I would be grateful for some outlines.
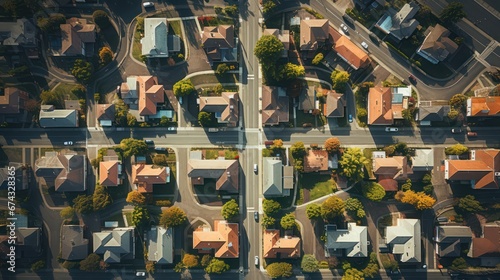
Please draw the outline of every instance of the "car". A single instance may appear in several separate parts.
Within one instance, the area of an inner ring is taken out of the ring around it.
[[[174,131],[178,128],[176,127],[168,127],[167,130],[170,131]]]
[[[183,96],[179,97],[179,102],[181,106],[183,103],[183,97],[181,97]]]
[[[448,218],[446,217],[438,217],[437,220],[439,222],[448,222]]]
[[[66,141],[62,144],[64,144],[64,146],[72,146],[73,144],[73,142],[71,141]]]
[[[147,8],[154,7],[154,3],[152,2],[145,2],[142,4],[144,8]]]
[[[254,211],[254,218],[257,223],[259,220],[259,215],[258,211]]]
[[[386,127],[385,130],[387,132],[397,132],[398,130],[398,128],[394,127]]]
[[[136,271],[136,272],[135,276],[138,277],[146,277],[146,272],[144,271]]]
[[[254,260],[255,266],[258,266],[259,264],[259,257],[257,256],[255,256]]]
[[[416,84],[417,82],[417,80],[415,76],[414,75],[410,75],[408,78],[409,80],[412,84]]]
[[[364,40],[361,44],[361,45],[364,49],[368,49],[368,45]]]
[[[144,142],[148,145],[154,145],[154,141],[152,140],[151,140],[147,139],[149,140],[144,140]]]
[[[255,174],[259,173],[258,172],[258,165],[256,164],[254,164],[253,169]]]
[[[467,132],[467,136],[470,137],[476,137],[477,136],[477,132]]]
[[[454,128],[450,131],[454,134],[464,133],[462,132],[464,131],[460,128]]]
[[[166,151],[166,148],[164,147],[155,147],[155,151]]]
[[[349,114],[348,117],[348,122],[351,123],[353,122],[353,119],[352,114]]]
[[[348,28],[345,24],[341,24],[340,26],[342,30],[344,33],[348,33]]]
[[[264,142],[265,144],[265,146],[270,146],[274,144],[274,141],[272,140],[268,140]]]

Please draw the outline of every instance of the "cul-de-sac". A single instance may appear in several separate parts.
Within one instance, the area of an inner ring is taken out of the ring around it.
[[[265,280],[269,279],[320,280],[406,279],[411,280],[470,279],[479,280],[500,279],[500,1],[491,0],[0,0],[0,279],[50,280],[213,279]]]

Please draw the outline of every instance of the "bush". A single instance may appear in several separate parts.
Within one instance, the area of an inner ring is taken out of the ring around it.
[[[70,269],[75,269],[79,268],[79,262],[75,261],[64,261],[62,264],[62,265],[65,269],[72,270]]]
[[[314,58],[312,61],[313,66],[314,65],[317,65],[324,59],[324,55],[322,53],[318,53]]]
[[[31,270],[34,272],[38,271],[44,268],[45,266],[45,261],[41,260],[34,262],[31,266]]]
[[[316,256],[309,254],[307,254],[303,256],[301,263],[301,268],[303,271],[304,272],[311,273],[318,272],[319,270],[319,263],[315,257]]]
[[[170,200],[166,200],[166,199],[164,200],[157,200],[155,203],[156,206],[161,207],[170,207],[172,204]]]
[[[96,10],[92,15],[94,22],[98,25],[100,29],[104,29],[110,25],[110,20],[107,13],[105,11],[101,10]]]
[[[218,75],[222,75],[228,71],[229,71],[229,67],[224,63],[222,63],[218,65],[216,71],[214,72]]]
[[[373,182],[366,182],[362,184],[362,192],[365,197],[373,201],[380,201],[384,198],[385,194],[385,190],[384,189],[380,184]]]
[[[174,84],[173,88],[174,94],[176,97],[180,97],[188,95],[194,91],[195,91],[195,88],[191,81],[192,80],[186,79],[188,80],[181,80]]]

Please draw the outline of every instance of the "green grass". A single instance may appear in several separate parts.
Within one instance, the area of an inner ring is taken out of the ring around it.
[[[132,217],[132,212],[125,212],[122,214],[126,216],[125,217],[127,221],[127,223],[129,227],[132,226],[133,226]],[[122,221],[123,223],[123,219],[122,217]]]
[[[72,93],[71,94],[71,89],[78,84],[68,83],[60,83],[54,87],[53,90],[57,95],[61,96],[61,99],[64,100],[78,100],[78,97]]]
[[[231,83],[238,83],[238,74],[226,74],[219,76],[218,76],[214,74],[202,74],[204,75],[199,75],[191,77],[190,79],[194,85],[203,84],[211,84],[226,83],[230,84]]]
[[[205,159],[217,159],[219,155],[219,150],[215,149],[206,149],[205,152]]]
[[[225,150],[225,159],[234,159],[238,158],[238,151],[236,149],[232,149],[230,150]]]
[[[180,21],[170,21],[168,22],[169,26],[169,32],[173,32],[174,34],[179,36],[179,37],[183,38],[182,34],[181,25]]]
[[[332,193],[336,191],[337,189],[336,183],[333,180],[330,175],[322,175],[315,173],[303,173],[299,178],[298,186],[300,190],[306,189],[309,190],[309,199],[312,200],[319,198]],[[299,198],[295,204],[299,205],[303,203],[302,199]]]
[[[368,173],[369,178],[373,179],[375,176],[373,172],[372,159],[372,152],[377,150],[378,149],[370,148],[367,148],[363,149],[363,151],[364,156],[369,160],[368,164],[365,165],[366,172]]]
[[[136,28],[134,32],[134,39],[133,43],[132,54],[134,58],[140,61],[142,61],[141,57],[142,53],[142,44],[140,43],[141,37],[141,35],[137,28]]]

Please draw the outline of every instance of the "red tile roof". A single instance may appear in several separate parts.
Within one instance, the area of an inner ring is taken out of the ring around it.
[[[341,36],[335,43],[334,49],[337,53],[340,56],[347,62],[356,70],[364,67],[369,64],[369,58],[366,52],[365,52],[345,36]]]
[[[157,168],[153,168],[153,165],[137,164],[132,166],[132,175],[131,177],[132,183],[136,185],[139,192],[146,193],[153,192],[153,184],[166,184],[167,178],[171,175],[167,173],[166,167]]]
[[[217,220],[214,223],[214,231],[206,230],[208,228],[199,228],[193,232],[193,249],[197,249],[203,252],[207,251],[203,249],[215,249],[215,258],[238,258],[239,254],[239,231],[237,223],[228,223],[227,221]]]
[[[99,174],[99,181],[100,185],[105,186],[118,186],[119,182],[118,174],[120,162],[118,161],[102,161],[101,163],[100,161]]]
[[[475,159],[471,160],[447,160],[447,164],[445,166],[448,180],[469,180],[474,181],[473,189],[498,189],[499,185],[497,176],[495,176],[495,172],[500,172],[500,150],[490,149],[478,150],[473,151],[475,154]]]
[[[164,99],[165,93],[163,86],[158,84],[157,77],[151,76],[137,76],[138,89],[139,109],[139,113],[141,116],[150,115],[154,115],[157,111],[156,107],[158,103],[164,103]]]
[[[392,97],[391,88],[378,86],[370,88],[368,95],[368,124],[373,125],[391,125],[393,122]]]
[[[479,257],[488,257],[493,256],[498,257],[500,254],[500,224],[487,224],[483,226],[483,236],[480,238],[473,238],[471,247],[472,251],[472,257],[476,258]]]
[[[500,96],[489,96],[487,97],[471,97],[468,101],[467,116],[500,116]]]
[[[276,258],[279,253],[281,258],[296,258],[300,257],[300,251],[301,239],[298,237],[291,237],[287,236],[280,238],[280,230],[265,230],[263,238],[263,254],[264,258]]]

